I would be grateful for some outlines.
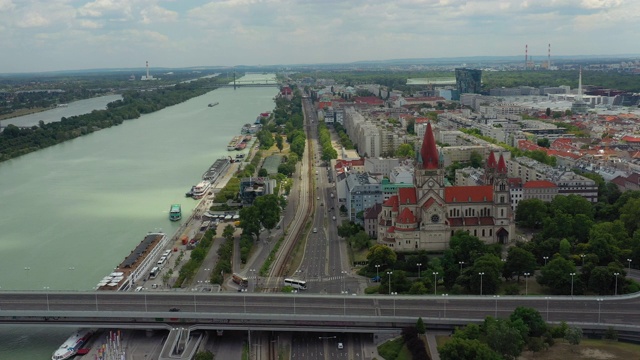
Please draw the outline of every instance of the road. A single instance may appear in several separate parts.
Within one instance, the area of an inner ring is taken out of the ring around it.
[[[558,322],[628,325],[640,330],[640,294],[612,297],[595,297],[569,296],[547,297],[506,296],[502,297],[482,296],[374,296],[291,294],[170,292],[0,292],[0,322],[19,324],[26,316],[35,321],[47,317],[47,323],[74,321],[84,318],[108,319],[117,318],[129,323],[144,318],[173,318],[195,323],[206,323],[216,319],[224,319],[229,322],[239,321],[269,324],[275,326],[275,322],[290,323],[303,318],[306,322],[319,317],[328,326],[334,327],[336,321],[346,325],[357,322],[376,323],[399,322],[394,326],[401,326],[403,319],[412,322],[419,316],[433,321],[455,319],[466,322],[483,319],[486,315],[506,317],[518,306],[535,307],[547,321]],[[178,308],[179,312],[168,312],[172,308]],[[305,324],[295,322],[296,326]]]

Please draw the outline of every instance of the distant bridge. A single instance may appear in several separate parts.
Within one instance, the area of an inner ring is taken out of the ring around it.
[[[249,82],[236,82],[235,84],[233,83],[216,85],[208,86],[211,88],[228,88],[249,87],[280,87],[280,83],[271,83]]]

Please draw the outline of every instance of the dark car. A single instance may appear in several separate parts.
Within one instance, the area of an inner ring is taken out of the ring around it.
[[[179,308],[173,307],[174,308],[170,308],[169,311],[172,312],[179,312],[180,310]]]

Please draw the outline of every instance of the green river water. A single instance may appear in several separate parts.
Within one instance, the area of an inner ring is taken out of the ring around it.
[[[105,130],[14,159],[0,164],[0,279],[0,290],[91,290],[102,277],[110,273],[143,238],[147,232],[161,230],[171,236],[181,224],[168,221],[168,210],[172,203],[182,203],[183,219],[189,216],[196,202],[183,195],[200,180],[202,173],[219,157],[237,154],[226,151],[226,146],[231,137],[238,135],[243,124],[254,122],[259,113],[273,110],[277,87],[261,88],[221,88],[185,102]],[[0,359],[21,360],[50,359],[52,353],[72,332],[73,328],[0,327]],[[274,74],[248,74],[242,80],[261,80],[274,78]],[[216,107],[207,107],[212,102],[220,102]]]

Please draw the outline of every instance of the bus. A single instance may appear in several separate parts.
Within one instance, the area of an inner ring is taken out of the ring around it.
[[[248,278],[244,277],[241,276],[235,273],[232,276],[232,281],[237,284],[244,287],[248,286]]]
[[[294,279],[286,278],[284,281],[284,285],[293,287],[294,289],[301,290],[306,290],[307,288],[306,281]]]
[[[149,278],[152,279],[156,278],[160,271],[159,267],[153,267],[151,271],[150,272]]]

